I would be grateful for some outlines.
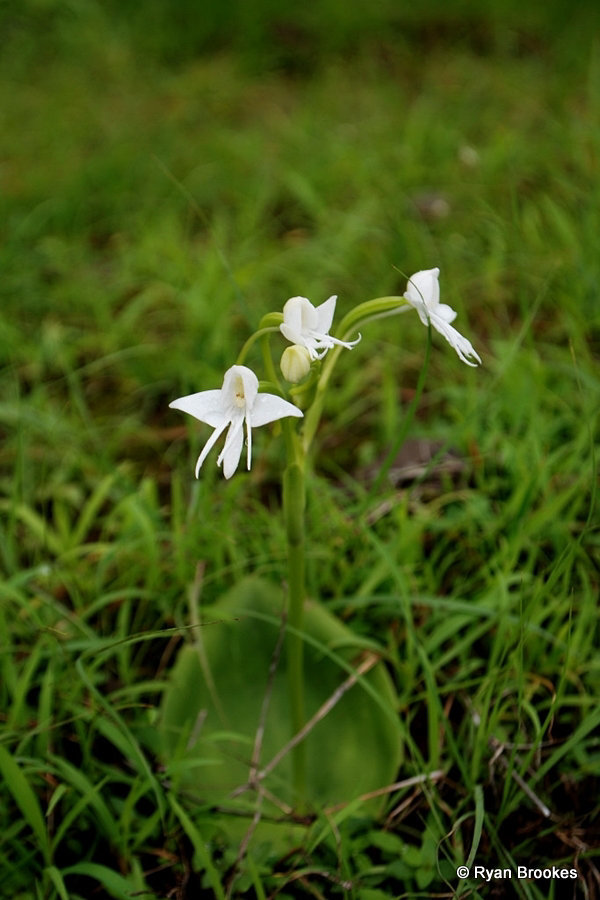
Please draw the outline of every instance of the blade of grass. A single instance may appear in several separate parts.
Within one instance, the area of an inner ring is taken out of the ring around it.
[[[168,793],[168,801],[180,824],[190,840],[198,857],[198,859],[202,867],[206,872],[217,900],[225,900],[226,896],[218,873],[214,866],[209,852],[205,842],[197,828],[189,816],[175,798],[173,794]]]
[[[4,746],[0,745],[0,770],[8,789],[11,793],[24,818],[33,832],[39,849],[47,865],[51,865],[52,855],[46,826],[37,797],[21,768]]]

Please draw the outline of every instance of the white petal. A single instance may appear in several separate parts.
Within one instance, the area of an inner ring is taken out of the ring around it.
[[[428,270],[421,270],[410,277],[407,284],[407,289],[404,296],[408,301],[418,309],[418,304],[424,304],[430,311],[438,305],[439,301],[439,267]]]
[[[305,346],[305,339],[300,329],[296,329],[293,327],[285,324],[285,322],[280,325],[280,330],[284,337],[293,344],[297,344],[301,346]]]
[[[246,417],[247,444],[247,469],[250,470],[251,468],[252,436],[252,431],[250,419],[250,414],[248,413]]]
[[[251,408],[258,389],[258,379],[254,372],[246,366],[234,365],[226,371],[221,392],[221,404],[224,409],[236,408],[241,409],[246,407]]]
[[[405,293],[405,298],[410,304],[417,312],[422,323],[424,325],[428,328],[429,322],[429,314],[425,305],[422,301],[411,301]]]
[[[311,346],[307,345],[305,346],[309,347],[309,352],[312,360],[320,360],[324,358],[329,349],[331,349],[333,345],[331,342],[313,341]],[[316,352],[319,350],[323,352]]]
[[[303,413],[293,404],[275,395],[264,393],[259,393],[256,398],[252,411],[251,418],[251,427],[257,427],[269,423],[287,416],[303,417]]]
[[[482,361],[468,339],[461,335],[455,328],[439,317],[431,315],[431,324],[450,344],[455,350],[462,361],[468,365],[472,366],[476,366],[477,362],[471,362],[469,357],[476,360],[480,365]]]
[[[457,312],[450,307],[449,305],[440,303],[435,307],[435,315],[438,316],[450,324],[457,316]]]
[[[301,332],[316,327],[318,321],[318,317],[315,309],[312,303],[307,298],[298,296],[289,299],[284,306],[283,311],[284,321],[285,325],[297,332]]]
[[[323,347],[323,344],[312,336],[304,336],[302,340],[302,345],[308,349],[311,359],[314,360],[322,358],[330,347],[330,344],[327,344],[322,354],[316,352]]]
[[[236,472],[240,460],[243,444],[243,418],[237,420],[232,422],[226,439],[224,447],[217,461],[219,465],[223,464],[223,474],[227,480]]]
[[[319,343],[315,345],[318,347],[324,347],[327,349],[331,349],[335,344],[351,350],[361,339],[360,333],[359,336],[356,340],[348,342],[342,341],[329,335],[315,335],[315,337],[319,339]]]
[[[283,330],[283,326],[297,333],[301,331],[302,320],[301,311],[301,301],[307,298],[293,297],[286,302],[283,308],[283,316],[284,320],[283,325],[279,327]]]
[[[326,335],[330,331],[333,321],[337,298],[337,294],[330,297],[322,304],[316,308],[318,319],[314,330]]]
[[[223,432],[229,423],[226,419],[220,426],[215,429],[205,445],[197,461],[195,472],[195,477],[198,478],[200,469],[206,457],[219,437]]]
[[[295,344],[306,348],[309,352],[311,360],[321,358],[316,351],[321,346],[320,342],[310,335],[305,332],[295,332],[291,329],[288,329],[284,324],[280,324],[280,329],[286,339]]]
[[[215,428],[220,426],[224,421],[227,422],[227,418],[221,402],[221,390],[210,390],[196,393],[179,398],[170,403],[169,407],[183,411],[193,416],[199,420]]]
[[[238,370],[243,383],[247,409],[251,409],[254,403],[258,390],[258,378],[252,370],[244,366],[236,366],[232,368]]]

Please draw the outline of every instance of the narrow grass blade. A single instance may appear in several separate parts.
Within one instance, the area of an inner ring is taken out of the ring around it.
[[[110,896],[118,900],[132,900],[134,889],[129,881],[121,875],[103,865],[89,862],[81,862],[63,870],[63,876],[74,875],[81,875],[86,876],[96,881],[102,885]]]
[[[60,871],[54,866],[49,866],[44,871],[44,875],[50,880],[61,900],[70,900],[69,894],[65,885]]]
[[[465,866],[470,870],[476,857],[477,852],[480,843],[484,819],[484,802],[483,791],[481,785],[476,785],[474,789],[475,807],[475,819],[471,849]]]
[[[225,900],[225,895],[218,872],[213,865],[212,860],[202,837],[197,828],[185,811],[177,801],[173,795],[168,795],[169,802],[182,827],[192,843],[201,864],[206,872],[216,896],[217,900]]]
[[[5,782],[22,814],[35,835],[39,848],[43,855],[45,862],[49,865],[51,861],[50,847],[45,822],[36,796],[21,769],[12,756],[4,747],[0,745],[0,770]]]

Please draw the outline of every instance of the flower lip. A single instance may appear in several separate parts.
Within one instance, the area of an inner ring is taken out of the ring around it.
[[[454,321],[457,315],[456,311],[446,304],[440,303],[439,274],[440,270],[436,267],[432,269],[419,271],[409,278],[404,296],[406,300],[417,312],[422,323],[427,326],[431,324],[448,342],[455,350],[461,360],[469,366],[475,366],[482,361],[470,342],[453,327],[450,323]]]
[[[204,391],[182,397],[171,402],[169,406],[187,413],[214,428],[213,432],[206,443],[197,461],[195,473],[197,478],[206,457],[222,433],[227,429],[225,443],[216,463],[222,467],[225,478],[230,478],[238,468],[244,443],[243,427],[245,421],[247,437],[247,469],[251,468],[252,429],[287,416],[302,417],[303,413],[293,404],[276,395],[258,392],[258,378],[249,367],[235,365],[226,371],[221,389]]]
[[[351,349],[357,344],[361,337],[352,342],[345,342],[332,337],[329,333],[332,324],[337,299],[337,295],[333,295],[317,308],[307,298],[298,296],[289,299],[284,306],[283,313],[284,320],[279,329],[284,336],[292,344],[305,347],[309,352],[311,360],[319,359],[323,357],[329,349],[336,345]]]

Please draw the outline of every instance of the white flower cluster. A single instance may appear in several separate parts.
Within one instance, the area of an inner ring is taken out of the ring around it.
[[[247,469],[251,468],[252,429],[288,416],[302,417],[303,413],[293,404],[276,395],[258,392],[258,378],[252,370],[242,365],[234,365],[226,371],[221,389],[198,392],[173,401],[169,406],[188,413],[214,429],[199,457],[196,466],[196,478],[207,455],[222,433],[228,428],[224,445],[216,463],[222,465],[225,478],[230,478],[238,468],[243,448],[245,422],[247,439]],[[316,308],[306,297],[293,297],[285,303],[280,331],[292,345],[284,351],[281,362],[282,371],[286,380],[295,383],[302,380],[307,374],[313,361],[323,358],[328,351],[337,345],[351,350],[360,341],[345,342],[330,335],[337,299],[335,295]],[[450,325],[458,315],[450,306],[440,303],[439,268],[416,272],[409,280],[404,298],[417,312],[424,325],[432,325],[454,348],[462,361],[471,367],[482,361],[469,341]]]

